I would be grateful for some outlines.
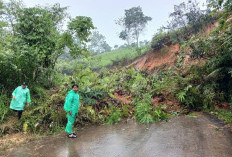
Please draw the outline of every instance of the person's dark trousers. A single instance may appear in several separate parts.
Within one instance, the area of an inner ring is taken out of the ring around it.
[[[13,111],[18,112],[18,120],[20,120],[22,115],[23,110],[15,110]]]

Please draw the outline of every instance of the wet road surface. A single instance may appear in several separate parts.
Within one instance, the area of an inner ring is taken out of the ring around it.
[[[64,134],[56,136],[47,137],[41,140],[35,141],[22,145],[3,155],[11,157],[27,157],[31,156],[52,157],[232,157],[232,134],[229,130],[225,128],[223,123],[215,118],[207,115],[200,114],[196,117],[181,116],[172,119],[167,122],[160,122],[147,125],[140,124],[131,120],[126,123],[122,123],[115,125],[109,125],[90,127],[78,132],[78,137],[74,139],[67,138]]]

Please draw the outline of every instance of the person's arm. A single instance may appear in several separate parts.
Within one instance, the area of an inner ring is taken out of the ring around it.
[[[13,97],[13,98],[14,100],[17,93],[18,87],[13,91],[12,95]]]
[[[27,104],[31,103],[30,93],[29,89],[28,92],[26,94],[26,100]]]

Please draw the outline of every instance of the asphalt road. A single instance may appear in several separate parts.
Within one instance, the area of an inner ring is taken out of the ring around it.
[[[167,122],[158,122],[147,125],[140,124],[132,120],[125,123],[121,123],[116,125],[92,126],[78,132],[78,137],[74,139],[69,139],[63,134],[48,137],[22,145],[14,149],[10,152],[6,152],[3,156],[18,157],[40,156],[43,157],[232,157],[232,132],[228,130],[223,122],[211,116],[199,113],[197,117],[180,116],[172,119]]]

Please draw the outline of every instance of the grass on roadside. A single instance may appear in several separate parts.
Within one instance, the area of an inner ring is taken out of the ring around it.
[[[210,112],[215,115],[220,119],[231,125],[232,125],[232,111],[231,110],[219,109],[221,110],[217,110]]]

